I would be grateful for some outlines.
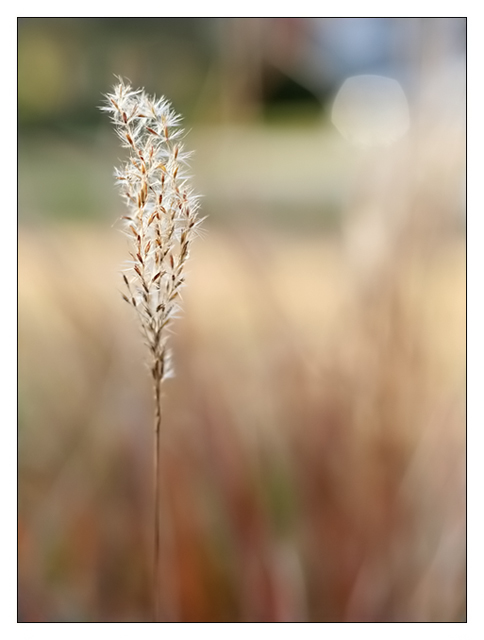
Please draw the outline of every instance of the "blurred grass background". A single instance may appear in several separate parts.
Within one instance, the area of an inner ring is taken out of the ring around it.
[[[98,107],[119,73],[150,93],[165,94],[185,117],[196,189],[204,195],[205,232],[193,248],[182,315],[172,336],[176,377],[166,384],[162,461],[163,497],[162,589],[164,619],[186,621],[453,621],[465,618],[465,19],[23,19],[18,20],[19,314],[19,439],[18,518],[19,621],[143,621],[151,617],[152,429],[151,388],[135,318],[121,299],[119,269],[127,254],[125,242],[115,224],[124,207],[114,187],[113,168],[124,155]],[[362,149],[350,145],[331,124],[332,101],[345,78],[359,74],[380,74],[399,80],[409,102],[411,130],[392,145]]]

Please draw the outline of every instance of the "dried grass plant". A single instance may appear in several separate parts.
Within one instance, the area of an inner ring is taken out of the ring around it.
[[[154,427],[154,619],[159,620],[160,612],[158,576],[160,543],[160,493],[159,480],[160,434],[162,415],[161,387],[164,380],[172,375],[168,337],[170,326],[178,311],[184,280],[184,268],[189,255],[191,243],[203,219],[198,217],[199,199],[192,191],[186,171],[190,153],[185,152],[182,144],[183,130],[179,125],[181,118],[166,99],[147,95],[143,89],[135,90],[120,77],[118,83],[106,97],[107,105],[100,108],[109,114],[123,147],[129,150],[129,158],[123,167],[115,170],[116,180],[126,201],[129,214],[122,217],[124,231],[130,242],[129,259],[124,270],[123,277],[126,290],[122,298],[136,310],[144,339],[149,350],[155,404]]]

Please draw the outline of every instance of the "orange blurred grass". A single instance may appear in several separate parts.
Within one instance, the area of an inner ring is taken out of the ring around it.
[[[454,620],[462,616],[464,597],[464,492],[465,246],[458,238],[441,244],[425,259],[411,253],[391,277],[374,291],[364,292],[341,243],[327,237],[297,237],[271,233],[233,234],[214,231],[195,247],[184,295],[184,313],[174,329],[175,377],[165,392],[167,412],[162,470],[165,489],[164,554],[164,612],[167,620]],[[125,244],[112,230],[85,226],[65,226],[46,230],[21,229],[19,239],[19,606],[22,619],[144,620],[150,616],[151,395],[143,348],[132,314],[116,291]]]

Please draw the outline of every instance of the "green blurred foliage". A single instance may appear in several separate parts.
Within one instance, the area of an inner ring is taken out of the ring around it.
[[[176,107],[189,116],[207,71],[210,55],[210,24],[192,19],[142,18],[61,18],[29,19],[21,18],[19,22],[18,92],[19,104],[19,122],[21,134],[25,127],[54,127],[92,125],[102,120],[101,114],[93,107],[99,104],[101,95],[114,83],[114,74],[126,76],[136,85],[147,85],[153,90],[170,95]]]
[[[38,222],[51,219],[115,219],[121,202],[113,186],[112,167],[123,154],[106,118],[99,110],[104,95],[115,82],[115,74],[128,78],[134,86],[144,86],[152,93],[168,96],[176,110],[183,114],[187,127],[256,118],[262,122],[314,124],[321,111],[317,98],[285,77],[289,88],[284,88],[284,74],[273,69],[251,69],[248,59],[247,34],[250,21],[180,18],[20,18],[18,24],[19,209],[21,222]],[[260,76],[267,87],[267,107],[256,113],[250,107],[258,90],[251,87],[251,78]],[[200,156],[216,157],[217,150],[206,146]],[[230,32],[235,34],[240,42],[231,54]],[[239,76],[243,79],[241,88],[236,84]],[[218,210],[227,209],[225,203]]]
[[[188,148],[194,149],[193,168],[196,189],[205,196],[204,211],[212,223],[265,222],[271,226],[339,231],[356,154],[328,122],[331,101],[338,84],[351,68],[340,63],[354,44],[346,30],[351,21],[332,19],[244,18],[18,18],[19,217],[22,223],[67,219],[115,221],[122,203],[113,187],[112,169],[124,155],[106,117],[98,109],[118,74],[130,80],[134,87],[144,86],[150,94],[165,95],[185,118]],[[445,31],[460,21],[431,20],[429,24],[415,20],[380,19],[376,25],[382,32],[382,42],[394,33],[404,40],[398,54],[383,53],[384,60],[396,74],[400,65],[407,66],[416,78],[424,56],[440,63],[460,38]],[[429,124],[437,123],[442,112],[438,102]],[[340,50],[324,49],[324,45],[335,41]],[[330,68],[340,68],[340,77],[331,76]]]

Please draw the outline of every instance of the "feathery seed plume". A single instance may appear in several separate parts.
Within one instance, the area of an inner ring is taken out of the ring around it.
[[[150,97],[142,90],[134,90],[120,78],[119,83],[107,97],[107,105],[100,108],[109,113],[123,147],[130,149],[130,157],[124,166],[115,170],[115,175],[129,210],[129,215],[123,216],[122,220],[131,245],[129,262],[123,276],[126,292],[123,297],[137,312],[143,334],[152,356],[152,372],[155,379],[161,381],[170,375],[167,329],[179,309],[180,292],[184,283],[183,269],[189,256],[190,244],[201,222],[198,217],[199,201],[189,185],[186,170],[190,154],[184,151],[181,141],[183,131],[179,126],[181,118],[165,98]]]

